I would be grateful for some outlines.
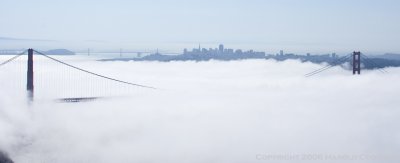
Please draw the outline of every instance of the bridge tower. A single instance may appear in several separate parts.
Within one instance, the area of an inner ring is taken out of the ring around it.
[[[31,99],[29,100],[33,100],[34,94],[34,86],[33,82],[34,84],[33,67],[33,49],[28,49],[28,63],[27,68],[28,66],[27,75],[27,85],[28,97]]]
[[[361,72],[361,52],[355,52],[354,50],[353,55],[353,75],[360,74]]]

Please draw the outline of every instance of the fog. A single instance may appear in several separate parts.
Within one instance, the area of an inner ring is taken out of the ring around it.
[[[400,102],[398,98],[400,87],[400,68],[387,68],[388,73],[383,74],[378,71],[363,71],[361,76],[353,76],[350,71],[337,67],[316,76],[307,78],[304,74],[325,66],[292,60],[283,62],[278,62],[271,60],[253,60],[222,62],[218,61],[200,62],[99,62],[91,60],[67,60],[72,64],[121,79],[160,88],[155,90],[140,88],[131,89],[128,94],[82,103],[59,103],[42,94],[58,94],[54,89],[43,92],[39,99],[30,104],[23,95],[16,96],[12,87],[0,86],[0,149],[6,152],[15,162],[22,163],[50,162],[54,163],[119,162],[193,162],[225,162],[229,163],[236,162],[338,162],[348,161],[355,162],[397,162],[385,156],[393,156],[400,150],[399,109]],[[335,159],[329,156],[344,156],[380,156],[366,159],[359,158],[350,160],[343,158]],[[12,78],[12,74],[3,71],[7,67],[0,67],[1,80]],[[306,154],[323,155],[323,159],[301,159]],[[271,158],[279,155],[299,155],[301,158]],[[118,89],[118,84],[107,89]],[[68,89],[73,90],[75,85],[71,84]],[[93,82],[89,80],[80,82]]]

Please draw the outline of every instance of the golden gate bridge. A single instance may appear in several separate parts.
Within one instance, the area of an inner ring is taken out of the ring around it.
[[[150,86],[134,83],[123,80],[118,79],[101,74],[78,67],[65,62],[36,50],[32,49],[28,49],[8,59],[1,63],[0,62],[0,67],[4,67],[9,64],[16,61],[19,58],[27,54],[26,81],[26,89],[28,94],[28,98],[33,101],[35,94],[35,81],[39,82],[44,80],[35,80],[34,73],[34,56],[40,56],[53,62],[61,65],[67,68],[75,70],[81,73],[101,79],[111,82],[126,86],[122,89],[126,91],[133,87],[137,87],[149,89],[157,89],[157,88]],[[74,88],[76,85],[81,91],[87,87],[86,89],[92,89],[92,95],[97,93],[93,90],[105,89],[110,91],[111,87],[106,84],[98,84],[94,86],[99,81],[89,80],[85,87],[82,84],[82,78],[71,82],[80,82],[78,83],[72,83]],[[69,102],[73,102],[90,101],[95,100],[102,97],[96,96],[89,96],[85,96],[75,97],[65,97],[57,99],[60,101]],[[70,73],[60,72],[55,72],[59,74],[58,76],[62,78],[61,80],[52,79],[47,76],[48,82],[51,84],[46,84],[46,86],[53,84],[59,81],[66,83],[67,76],[77,76]],[[40,68],[40,70],[51,71],[50,69],[55,68],[53,67],[49,66]],[[103,93],[106,97],[110,92]],[[38,74],[46,74],[46,72],[42,72]],[[35,66],[40,66],[40,64],[35,64]],[[58,91],[57,89],[52,91]],[[71,96],[71,94],[68,95]]]
[[[73,93],[67,93],[58,99],[59,101],[68,102],[73,102],[90,101],[98,99],[102,97],[96,94],[102,94],[105,96],[109,96],[112,89],[117,88],[109,85],[112,83],[121,84],[117,87],[121,87],[123,91],[129,91],[132,87],[137,87],[149,89],[157,89],[157,88],[150,86],[130,82],[94,72],[71,64],[33,49],[28,49],[0,63],[0,68],[4,67],[9,64],[16,61],[20,57],[27,54],[27,60],[20,61],[20,63],[25,63],[27,67],[18,68],[26,70],[26,90],[28,94],[28,98],[33,101],[35,94],[35,81],[40,85],[42,89],[46,89],[52,86],[53,91],[57,93],[61,93],[65,91],[75,92],[74,89],[90,92],[92,93],[83,93],[80,95],[76,95]],[[352,72],[355,76],[361,74],[361,61],[373,65],[377,65],[365,55],[360,52],[354,52],[339,58],[326,66],[306,74],[304,75],[308,78],[328,70],[333,67],[349,62],[352,66]],[[68,72],[61,72],[51,66],[39,64],[35,64],[36,67],[45,66],[38,69],[43,71],[35,74],[40,76],[45,78],[40,80],[38,80],[34,75],[34,56],[38,57],[42,57],[66,68]],[[70,68],[88,76],[94,77],[96,78],[85,79],[69,72]],[[63,85],[70,85],[68,90],[60,90],[55,86],[59,81]],[[58,74],[61,79],[55,79],[51,77],[54,75],[47,75],[50,73]],[[383,69],[377,69],[383,73],[387,73],[387,71]],[[109,83],[102,83],[97,80],[101,78],[103,82],[106,81]],[[14,69],[10,68],[11,73],[14,73]],[[25,80],[21,77],[18,82]],[[81,83],[87,81],[86,85]],[[44,85],[43,82],[50,82]],[[102,93],[98,92],[103,89]],[[44,93],[44,90],[40,91]]]

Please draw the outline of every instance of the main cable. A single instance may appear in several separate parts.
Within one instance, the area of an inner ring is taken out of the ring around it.
[[[331,64],[328,65],[324,67],[314,71],[304,75],[307,77],[310,77],[322,72],[331,68],[335,66],[344,61],[347,61],[350,57],[350,55],[345,55],[347,56],[344,56],[336,60]]]
[[[376,67],[377,67],[378,70],[383,73],[387,73],[387,71],[383,68],[379,68],[379,65],[377,64],[371,59],[367,56],[363,54],[360,54],[364,57],[363,60],[372,65]]]
[[[83,69],[69,64],[54,58],[47,55],[41,52],[34,50],[37,53],[41,55],[54,61],[62,64],[75,69],[92,75],[100,77],[106,79],[121,83],[130,85],[135,86],[146,88],[153,89],[157,89],[157,88],[149,86],[138,84],[133,83],[120,80],[109,77],[102,75],[86,70]]]
[[[0,67],[5,65],[13,61],[26,53],[26,50],[24,50],[24,51],[9,59],[1,63],[0,62]]]

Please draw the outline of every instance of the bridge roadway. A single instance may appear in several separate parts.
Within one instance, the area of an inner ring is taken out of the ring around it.
[[[87,102],[94,101],[100,99],[100,97],[79,97],[77,98],[65,98],[59,99],[56,101],[60,102],[71,103],[83,102]]]

